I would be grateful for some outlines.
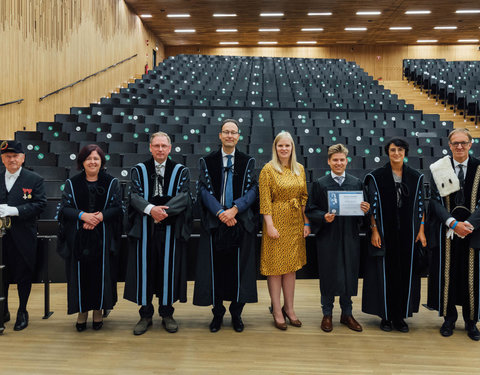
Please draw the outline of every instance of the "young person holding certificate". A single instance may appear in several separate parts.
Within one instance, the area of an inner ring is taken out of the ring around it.
[[[346,173],[348,149],[343,144],[335,144],[328,149],[328,163],[331,169],[331,174],[322,177],[313,183],[306,207],[305,214],[312,223],[316,238],[323,319],[321,325],[322,331],[329,332],[333,330],[332,315],[335,296],[340,296],[341,316],[340,322],[355,331],[362,331],[362,327],[355,319],[352,314],[352,301],[351,297],[357,295],[360,252],[359,227],[366,219],[361,216],[350,216],[346,211],[347,216],[341,216],[331,208],[340,201],[340,212],[342,207],[341,201],[344,194],[359,193],[363,196],[363,186],[360,180]],[[358,203],[357,210],[363,214],[369,211],[370,205],[362,199]],[[334,192],[332,199],[338,202],[329,202],[329,194]]]

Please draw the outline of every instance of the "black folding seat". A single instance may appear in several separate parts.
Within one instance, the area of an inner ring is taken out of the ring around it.
[[[134,153],[132,154],[123,154],[122,161],[122,167],[125,167],[130,168],[134,166],[139,163],[146,161],[149,157],[147,155],[143,154]]]
[[[387,111],[398,110],[399,108],[397,104],[390,103],[380,102],[381,108],[382,110]]]
[[[113,133],[107,132],[109,133],[97,133],[96,136],[96,141],[99,142],[121,142],[123,138],[123,134],[119,133]]]
[[[52,141],[50,144],[50,152],[55,154],[66,153],[78,153],[79,149],[79,144],[75,142],[67,141]]]
[[[351,120],[364,120],[366,119],[366,115],[364,111],[360,112],[355,111],[355,112],[352,111],[348,113],[348,118]]]
[[[62,123],[56,122],[37,122],[36,127],[37,131],[39,131],[45,134],[45,133],[49,133],[65,131],[62,128]]]
[[[136,144],[132,142],[120,142],[114,141],[108,143],[108,153],[113,154],[117,153],[118,154],[133,153],[137,152],[136,148]]]
[[[322,145],[321,150],[323,150],[319,153],[316,152],[316,153],[305,156],[305,167],[309,169],[315,169],[328,167],[328,147]]]
[[[76,163],[77,155],[76,153],[59,153],[57,157],[57,163],[58,167],[74,169],[74,171],[77,167]]]
[[[404,119],[407,120],[419,122],[421,122],[422,118],[422,113],[405,113],[404,115]]]
[[[145,141],[143,142],[138,142],[136,143],[137,147],[136,149],[136,153],[141,154],[147,155],[150,154],[150,150],[149,148],[150,144],[147,140],[145,143]]]
[[[311,181],[313,182],[320,178],[325,176],[326,175],[330,174],[331,171],[330,168],[324,168],[318,167],[320,168],[315,168],[311,169]]]
[[[407,131],[411,130],[415,128],[415,122],[411,120],[396,120],[395,123],[395,127],[398,128],[406,129]]]
[[[196,155],[204,155],[218,149],[220,144],[219,142],[215,142],[213,143],[199,143],[193,144],[193,153]]]
[[[192,154],[193,152],[193,145],[191,144],[174,144],[173,146],[172,144],[171,154],[179,154],[183,155]]]
[[[113,167],[120,167],[122,164],[121,155],[119,154],[110,154],[106,153],[105,156],[107,165]]]
[[[157,132],[159,128],[159,125],[153,124],[135,124],[135,132],[139,134],[145,133],[147,134],[151,134]],[[181,126],[180,125],[176,125],[179,126],[181,130]]]
[[[133,115],[142,116],[153,115],[154,111],[153,108],[137,107],[136,106],[133,110]]]
[[[102,116],[98,115],[83,114],[78,116],[78,122],[81,123],[101,123],[101,117]]]
[[[57,155],[52,153],[31,152],[33,153],[26,153],[25,158],[25,165],[28,167],[33,166],[31,167],[38,166],[57,166]]]
[[[116,123],[122,123],[124,122],[124,118],[123,116],[107,114],[102,114],[101,117],[101,123],[111,124]]]
[[[101,123],[87,123],[87,127],[86,130],[87,132],[98,133],[102,132],[106,133],[111,132],[111,124]]]
[[[69,139],[72,143],[73,142],[87,141],[91,143],[95,143],[96,141],[96,135],[95,133],[85,132],[75,132],[69,134]]]
[[[351,137],[347,137],[347,143],[349,148],[352,146],[370,146],[371,144],[370,137],[366,136],[367,137],[359,136],[353,136]]]
[[[369,120],[373,120],[377,122],[377,124],[379,120],[384,120],[385,118],[385,114],[380,112],[366,112],[367,119]]]
[[[69,139],[69,134],[64,132],[59,131],[55,131],[53,132],[52,131],[48,132],[42,133],[42,138],[43,140],[48,142],[53,141],[68,141]]]
[[[123,107],[113,107],[113,109],[111,113],[107,113],[104,109],[101,114],[103,113],[107,114],[111,114],[120,116],[125,117],[123,116],[133,115],[133,108]]]
[[[91,114],[92,112],[92,107],[71,107],[70,110],[70,114],[74,114],[78,115],[83,114]]]
[[[173,136],[172,140],[173,144],[190,144],[199,143],[200,141],[200,135],[194,134],[178,134],[174,136]],[[214,142],[219,139],[217,135],[216,140],[213,136],[212,138],[212,142]],[[201,136],[205,137],[205,134]]]
[[[193,135],[197,134],[204,134],[206,133],[206,129],[215,129],[215,132],[218,134],[220,127],[211,125],[203,125],[189,124],[187,125],[183,125],[181,130],[174,133],[175,132],[171,132],[168,134],[189,134]]]
[[[376,156],[381,156],[382,154],[382,150],[380,146],[366,145],[355,145],[354,150],[354,155],[363,157]]]
[[[131,168],[129,167],[117,167],[109,166],[107,165],[106,171],[111,175],[114,177],[118,178],[120,182],[128,182],[131,180],[130,175]]]
[[[82,133],[86,131],[86,127],[87,127],[86,123],[72,122],[66,122],[62,124],[62,130],[67,133],[71,134],[73,133],[80,132]]]
[[[62,195],[65,185],[65,181],[44,181],[45,192],[47,199],[59,199],[63,196]]]
[[[21,141],[25,153],[34,152],[38,152],[45,153],[49,152],[49,142],[41,140],[35,140],[37,139],[33,140],[25,140]]]
[[[34,141],[38,140],[42,140],[42,133],[38,131],[16,131],[15,134],[15,140],[19,141],[23,144]]]
[[[404,113],[398,112],[394,113],[385,113],[385,119],[397,122],[396,121],[402,120],[404,119],[403,114]]]
[[[366,120],[358,120],[358,119],[354,121],[354,124],[356,128],[361,128],[366,130],[375,127],[375,120],[368,119]]]
[[[340,136],[341,134],[341,132],[339,128],[319,128],[318,133],[318,135],[324,137],[324,141],[328,138],[332,137],[333,136]]]
[[[360,155],[356,155],[358,156],[349,156],[348,159],[348,168],[349,174],[352,169],[364,169],[364,158]]]
[[[443,147],[443,140],[442,138],[432,137],[427,136],[425,137],[418,137],[417,142],[418,145],[421,146]],[[448,142],[446,139],[445,143],[447,144]]]
[[[307,146],[315,146],[323,144],[323,138],[314,134],[300,134],[297,136],[298,144],[298,145],[306,147]]]
[[[389,160],[390,159],[386,156],[370,155],[366,157],[365,156],[364,162],[365,160],[365,169],[370,170],[376,169],[385,165]]]
[[[269,162],[271,159],[271,151],[267,154],[261,154],[251,155],[255,160],[255,165],[256,169],[261,170],[265,164]]]
[[[384,130],[384,134],[386,138],[393,137],[404,137],[406,134],[405,129],[399,128],[385,128]]]
[[[78,115],[76,114],[56,114],[55,117],[55,122],[65,123],[66,122],[78,122]]]
[[[31,168],[46,180],[65,181],[67,177],[66,169],[61,167],[49,166],[35,166]]]
[[[123,133],[122,138],[123,141],[126,142],[149,142],[149,134],[145,133],[137,133],[131,132],[133,133],[128,132],[127,133]]]
[[[269,140],[273,140],[273,129],[270,125],[270,127],[265,126],[252,126],[251,132],[250,135],[252,139],[255,139],[261,141],[269,142]]]
[[[422,169],[421,158],[422,157],[415,156],[411,156],[409,153],[409,156],[404,158],[406,159],[403,161],[409,166],[414,169],[418,170]]]
[[[320,120],[329,119],[329,112],[325,111],[312,111],[310,115],[312,120]]]
[[[436,162],[436,161],[440,159],[437,157],[422,157],[422,169],[425,170],[429,170],[430,165]]]
[[[318,119],[314,120],[314,126],[317,128],[331,128],[335,127],[335,120],[331,119]]]
[[[354,127],[350,127],[344,126],[340,128],[340,134],[343,136],[349,137],[353,137],[362,136],[362,129]]]

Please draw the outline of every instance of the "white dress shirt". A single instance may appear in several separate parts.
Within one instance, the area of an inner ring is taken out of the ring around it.
[[[165,174],[166,164],[166,160],[162,163],[158,163],[158,162],[154,160],[155,170],[156,172],[157,166],[162,166],[160,174],[163,178]],[[149,204],[144,210],[144,212],[145,214],[150,215],[150,213],[152,209],[154,206],[153,204]]]
[[[22,167],[20,167],[16,172],[12,174],[7,169],[5,172],[5,185],[8,193],[11,189],[19,176],[20,173],[22,169]]]
[[[464,174],[464,178],[466,178],[467,168],[469,157],[466,157],[468,158],[461,163],[453,159],[454,167],[454,171],[458,177],[459,171],[458,165],[461,164],[464,166],[462,167]],[[447,219],[445,223],[447,227],[450,227],[450,224],[456,219],[453,217],[451,217]]]

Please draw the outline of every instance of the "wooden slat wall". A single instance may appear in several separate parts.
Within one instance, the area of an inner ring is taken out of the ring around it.
[[[86,106],[111,92],[134,75],[143,73],[145,64],[152,66],[152,49],[158,46],[157,61],[161,61],[164,56],[163,46],[143,25],[140,19],[129,10],[123,0],[60,0],[56,1],[0,0],[0,70],[2,77],[0,88],[0,103],[25,98],[23,103],[0,107],[0,139],[12,138],[15,130],[34,130],[37,121],[53,121],[55,113],[68,113],[71,106]],[[40,102],[39,97],[107,67],[134,54],[138,56],[108,71],[50,97]]]
[[[402,76],[402,61],[406,58],[443,58],[449,60],[480,60],[480,53],[476,45],[470,45],[406,46],[378,45],[342,45],[338,46],[310,47],[257,47],[235,48],[218,48],[193,46],[171,47],[165,47],[166,56],[181,54],[233,55],[256,56],[291,57],[320,58],[342,58],[356,62],[371,75],[377,79],[390,80],[400,80]]]

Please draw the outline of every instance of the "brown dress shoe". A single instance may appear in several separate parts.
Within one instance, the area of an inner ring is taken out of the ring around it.
[[[277,329],[282,330],[287,330],[287,326],[286,321],[282,323],[277,321],[275,318],[276,317],[272,314],[274,321],[274,325]]]
[[[358,323],[352,315],[342,315],[340,321],[340,323],[344,324],[350,329],[355,331],[360,332],[363,330],[361,325]]]
[[[333,329],[332,316],[330,315],[324,315],[323,320],[322,318],[321,329],[325,332],[331,332]]]

